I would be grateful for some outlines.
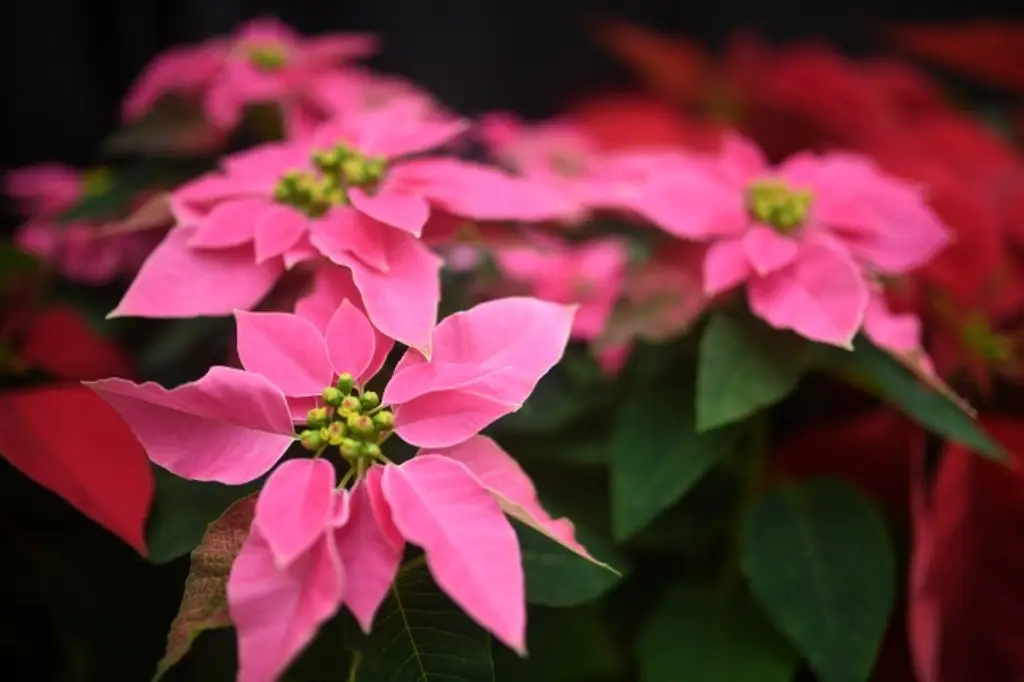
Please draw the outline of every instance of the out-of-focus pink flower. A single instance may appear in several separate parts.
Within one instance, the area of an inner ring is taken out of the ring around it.
[[[706,163],[693,162],[691,172],[673,173],[651,183],[644,194],[636,198],[633,208],[673,235],[689,239],[713,241],[705,260],[704,289],[714,295],[745,283],[752,310],[772,326],[792,330],[813,340],[847,347],[863,323],[869,300],[869,285],[874,274],[900,274],[924,264],[946,244],[948,236],[939,218],[929,209],[915,187],[882,173],[866,158],[847,154],[797,155],[773,170],[755,147],[736,138],[729,141],[720,156]]]
[[[153,60],[133,85],[124,101],[123,114],[126,120],[137,120],[152,109],[163,96],[172,95],[198,101],[212,124],[219,129],[229,130],[238,125],[246,106],[259,103],[275,103],[281,106],[287,126],[292,133],[307,130],[311,121],[323,120],[325,113],[317,99],[317,80],[335,73],[348,62],[372,54],[377,48],[375,37],[363,34],[333,34],[305,38],[275,18],[264,17],[250,21],[229,37],[216,38],[200,45],[174,48]]]
[[[444,157],[412,155],[441,146],[464,130],[461,120],[416,118],[401,100],[388,107],[321,127],[312,137],[287,143],[269,144],[223,159],[220,172],[204,176],[174,191],[170,199],[178,224],[150,257],[113,314],[158,317],[220,315],[254,306],[287,269],[307,260],[329,261],[350,271],[367,314],[378,329],[404,344],[428,350],[440,295],[438,272],[442,262],[418,239],[432,209],[483,220],[519,219],[538,220],[558,213],[561,199],[544,187],[481,165]]]
[[[364,390],[379,366],[378,337],[359,309],[344,300],[322,330],[304,317],[275,313],[237,313],[239,350],[245,371],[216,367],[200,380],[169,390],[113,378],[88,385],[121,414],[155,463],[184,478],[234,483],[253,480],[272,468],[294,441],[294,423],[307,424],[300,438],[304,447],[318,452],[337,444],[357,480],[352,490],[337,490],[333,467],[324,459],[287,461],[272,473],[257,502],[251,533],[233,567],[227,593],[239,639],[240,680],[273,680],[314,635],[318,627],[345,603],[367,632],[396,573],[406,540],[423,548],[433,579],[472,617],[515,651],[525,650],[524,578],[516,534],[504,515],[513,516],[589,560],[567,519],[554,519],[541,507],[530,479],[500,447],[477,432],[521,406],[540,380],[564,355],[575,308],[528,298],[508,298],[485,303],[446,318],[434,330],[434,355],[429,359],[411,348],[405,353],[381,397]],[[423,449],[402,466],[389,463],[380,448],[392,433]],[[297,416],[294,401],[319,393],[326,405]],[[281,604],[291,604],[284,619],[279,613]]]
[[[444,115],[444,109],[430,94],[407,80],[396,76],[378,74],[362,68],[352,67],[317,79],[314,85],[316,100],[321,108],[328,113],[328,118],[341,117],[351,113],[361,113],[387,107],[400,100],[410,111],[410,115],[420,118]]]
[[[21,213],[31,219],[52,220],[72,207],[79,199],[83,193],[85,181],[80,173],[75,169],[59,163],[43,163],[7,172],[4,180],[4,193],[15,201]]]
[[[580,340],[593,341],[602,335],[622,290],[628,259],[628,250],[621,240],[614,238],[595,239],[576,245],[543,235],[535,235],[523,244],[498,249],[495,256],[498,267],[506,276],[528,284],[531,294],[545,300],[561,303],[574,303],[579,305],[574,321],[572,337]]]
[[[572,222],[580,221],[587,213],[591,174],[600,163],[600,158],[587,136],[569,122],[557,120],[529,126],[508,112],[495,112],[482,117],[479,126],[480,135],[497,159],[524,176],[553,188],[565,197],[567,209],[566,220]]]
[[[61,222],[60,217],[83,198],[106,192],[109,184],[107,171],[100,169],[83,173],[65,165],[48,163],[11,171],[6,178],[5,191],[16,201],[28,220],[16,233],[14,241],[22,249],[53,265],[61,275],[73,281],[89,284],[104,284],[120,276],[135,273],[156,242],[154,235],[146,233],[105,234],[100,223],[84,220]]]

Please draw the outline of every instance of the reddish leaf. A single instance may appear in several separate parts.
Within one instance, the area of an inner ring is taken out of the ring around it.
[[[114,376],[131,378],[132,370],[130,361],[113,342],[97,333],[78,312],[71,308],[53,307],[36,314],[29,322],[22,341],[21,358],[28,365],[40,368],[56,378],[67,380],[92,380]]]
[[[227,627],[231,625],[227,601],[226,586],[232,564],[249,533],[257,495],[252,495],[236,502],[217,520],[209,525],[200,544],[191,554],[191,564],[178,613],[171,625],[165,654],[158,664],[154,681],[184,657],[195,638],[205,630]]]
[[[1024,90],[1024,22],[1001,20],[980,20],[967,23],[920,23],[891,26],[886,31],[890,39],[905,51],[992,86],[1019,92]]]
[[[567,118],[581,128],[601,149],[614,150],[648,147],[683,147],[698,151],[714,151],[720,146],[724,128],[717,124],[703,122],[687,118],[672,107],[649,96],[637,95],[607,95],[586,100],[573,107],[567,114]]]
[[[115,534],[142,554],[146,553],[144,527],[153,494],[154,482],[148,459],[141,446],[116,412],[90,390],[78,385],[61,385],[0,393],[0,453],[16,468],[37,483],[59,495],[84,514]]]
[[[905,517],[908,511],[907,492],[909,488],[911,455],[924,446],[923,433],[896,411],[878,410],[865,414],[826,421],[818,421],[787,438],[776,447],[773,457],[773,473],[783,478],[802,478],[824,476],[841,478],[878,501],[892,514]]]
[[[909,637],[920,682],[972,682],[976,680],[1024,680],[1024,597],[1024,469],[1024,420],[994,417],[981,419],[992,435],[1000,441],[1013,458],[1012,466],[1003,466],[977,456],[956,445],[947,447],[927,494],[919,477],[915,494],[915,537],[910,580]]]
[[[604,19],[595,23],[595,33],[598,40],[606,49],[632,69],[648,90],[673,105],[682,106],[694,103],[706,93],[714,75],[711,59],[703,50],[690,41],[680,37],[664,34],[615,19]]]

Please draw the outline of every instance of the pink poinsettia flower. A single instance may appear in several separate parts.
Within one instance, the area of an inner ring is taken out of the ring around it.
[[[204,176],[172,193],[171,203],[178,224],[150,257],[112,315],[171,317],[229,314],[233,309],[249,309],[262,299],[285,270],[309,259],[349,269],[370,320],[385,334],[409,346],[427,350],[440,294],[438,273],[443,261],[418,239],[433,208],[476,219],[535,219],[557,209],[557,200],[541,188],[486,167],[449,158],[411,155],[443,145],[465,128],[459,120],[416,118],[402,101],[386,108],[322,127],[313,136],[299,141],[269,144],[223,159],[220,172]]]
[[[4,181],[4,193],[16,202],[19,211],[29,218],[41,220],[51,220],[70,209],[82,196],[86,181],[77,169],[58,163],[42,163],[7,172]]]
[[[275,18],[264,17],[249,21],[232,36],[213,39],[200,45],[174,48],[153,60],[133,85],[123,104],[123,114],[126,120],[137,120],[150,111],[164,96],[173,95],[198,102],[212,125],[221,130],[232,130],[240,121],[247,105],[274,102],[281,107],[287,128],[293,133],[308,130],[311,122],[322,121],[327,114],[317,99],[317,81],[338,72],[347,62],[374,54],[377,46],[375,38],[365,34],[332,34],[305,38]]]
[[[586,341],[593,341],[602,335],[623,287],[628,259],[628,252],[624,242],[615,238],[600,238],[574,245],[538,233],[525,243],[498,249],[494,255],[499,268],[506,276],[527,284],[531,294],[545,300],[562,303],[575,303],[579,305],[572,330],[573,338]]]
[[[238,354],[246,370],[216,367],[198,381],[170,390],[112,378],[87,384],[123,416],[153,462],[181,477],[235,484],[252,480],[271,470],[295,440],[295,423],[307,425],[298,438],[305,448],[319,452],[335,444],[353,469],[345,480],[358,479],[352,489],[335,492],[335,473],[326,460],[290,460],[273,471],[256,505],[253,530],[232,571],[228,589],[230,608],[238,633],[242,680],[272,680],[344,602],[367,631],[393,579],[406,541],[423,548],[433,578],[465,611],[516,651],[524,650],[525,624],[522,565],[516,536],[504,514],[513,516],[586,558],[591,558],[574,538],[572,524],[545,513],[529,480],[512,459],[478,431],[521,406],[542,376],[562,358],[569,336],[575,308],[528,298],[509,298],[488,302],[442,320],[434,331],[434,353],[429,360],[416,350],[407,350],[380,398],[363,388],[382,362],[375,330],[355,306],[344,300],[322,330],[310,318],[278,313],[238,313]],[[396,466],[380,452],[391,434],[423,449],[411,460]],[[320,392],[325,406],[298,417],[292,401]],[[311,318],[318,315],[313,292],[303,309]]]
[[[345,606],[367,633],[398,572],[406,541],[421,548],[434,581],[476,621],[516,652],[525,653],[525,581],[518,539],[508,517],[513,517],[588,560],[598,563],[576,539],[573,524],[566,518],[555,519],[541,506],[533,482],[514,460],[489,438],[477,435],[454,448],[420,452],[404,464],[372,464],[350,489],[337,488],[336,473],[328,460],[295,459],[284,463],[270,476],[257,501],[250,533],[231,569],[227,590],[230,613],[238,635],[239,682],[274,681],[316,634],[320,626]]]
[[[712,241],[705,260],[704,287],[707,294],[717,294],[745,284],[752,311],[774,327],[792,330],[812,340],[847,347],[864,322],[874,275],[904,273],[924,264],[948,243],[948,232],[915,187],[881,172],[866,158],[848,154],[798,154],[776,168],[770,167],[757,147],[733,137],[719,156],[709,161],[692,161],[691,172],[677,172],[652,182],[633,202],[633,208],[669,233],[687,239]]]
[[[28,220],[15,234],[14,241],[23,250],[50,264],[63,276],[73,281],[88,284],[104,284],[122,275],[134,273],[155,245],[153,234],[105,234],[103,223],[86,220],[63,221],[60,217],[85,198],[103,194],[108,190],[110,179],[105,169],[82,172],[62,164],[46,163],[12,171],[6,175],[4,189]]]

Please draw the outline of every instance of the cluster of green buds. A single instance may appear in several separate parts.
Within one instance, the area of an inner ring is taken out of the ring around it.
[[[329,447],[337,447],[342,457],[361,470],[370,462],[383,459],[380,446],[393,432],[395,414],[381,405],[379,396],[375,392],[357,390],[351,373],[342,373],[334,385],[324,389],[321,396],[325,406],[313,408],[308,412],[306,422],[308,428],[299,434],[299,439],[305,449],[321,453]]]
[[[341,144],[330,149],[314,151],[310,161],[315,170],[305,171],[287,171],[274,189],[275,200],[303,211],[311,217],[320,217],[334,205],[346,205],[348,201],[347,189],[358,187],[371,192],[383,177],[386,167],[386,160],[380,157],[368,157]]]
[[[771,226],[777,231],[784,234],[792,232],[802,225],[807,216],[813,198],[810,191],[791,187],[781,180],[761,180],[751,184],[747,192],[747,207],[751,214],[758,222]]]
[[[288,63],[288,52],[286,46],[277,42],[265,42],[248,42],[243,47],[243,53],[250,63],[260,71],[273,72],[280,70]]]

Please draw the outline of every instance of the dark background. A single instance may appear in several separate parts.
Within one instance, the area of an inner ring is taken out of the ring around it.
[[[12,0],[0,6],[0,130],[0,170],[49,159],[86,164],[94,144],[115,125],[118,103],[134,76],[152,56],[172,45],[228,32],[237,24],[258,14],[274,14],[302,31],[370,30],[384,37],[384,51],[372,64],[382,70],[403,74],[426,87],[447,104],[469,115],[490,108],[509,108],[531,117],[551,115],[568,94],[625,81],[625,73],[588,38],[585,20],[591,14],[607,12],[669,31],[680,31],[714,45],[738,27],[752,27],[771,40],[822,37],[854,53],[873,49],[872,28],[876,19],[955,19],[1008,16],[1024,9],[1018,0],[869,1],[719,0],[364,0],[355,3],[340,0]]]

